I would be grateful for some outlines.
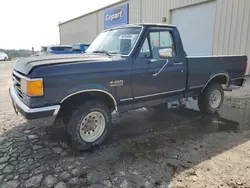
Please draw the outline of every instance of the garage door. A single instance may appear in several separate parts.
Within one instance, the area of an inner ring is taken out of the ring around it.
[[[172,11],[172,24],[176,25],[180,32],[186,53],[190,56],[194,55],[199,56],[208,55],[212,55],[213,36],[214,30],[215,21],[216,7],[216,2],[212,1],[214,2],[204,3],[187,7],[178,9]]]

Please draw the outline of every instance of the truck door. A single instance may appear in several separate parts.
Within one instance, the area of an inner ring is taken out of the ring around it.
[[[132,79],[132,86],[134,99],[149,98],[153,99],[156,97],[173,95],[182,93],[185,89],[186,79],[186,73],[185,62],[181,62],[179,57],[177,53],[173,35],[171,29],[154,28],[149,31],[139,52],[134,62],[133,74]],[[172,50],[172,55],[167,57],[163,57],[159,52],[163,50],[170,51]]]

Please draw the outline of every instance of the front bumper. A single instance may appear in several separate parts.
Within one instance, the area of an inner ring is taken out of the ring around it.
[[[16,113],[20,112],[25,118],[29,120],[32,119],[37,119],[49,117],[53,119],[53,123],[59,111],[60,107],[60,105],[49,106],[45,107],[35,108],[30,108],[23,103],[19,98],[16,93],[13,86],[9,89],[10,96],[12,100],[13,106]]]

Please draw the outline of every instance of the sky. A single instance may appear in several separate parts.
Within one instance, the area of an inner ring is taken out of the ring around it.
[[[59,44],[59,30],[58,23],[63,22],[82,15],[105,6],[114,3],[120,0],[1,0],[0,23],[0,48],[9,49],[30,49],[35,48],[35,50],[40,50],[41,45],[48,45]]]

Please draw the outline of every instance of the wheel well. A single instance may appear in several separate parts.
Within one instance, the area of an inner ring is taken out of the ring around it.
[[[91,92],[86,92],[80,93],[73,95],[65,100],[61,103],[61,108],[59,112],[60,115],[64,116],[68,116],[70,112],[71,112],[80,105],[84,103],[89,100],[97,100],[103,103],[108,106],[108,107],[111,111],[116,110],[116,104],[113,98],[107,94],[105,93],[94,91],[89,91]]]
[[[218,84],[225,84],[227,85],[229,81],[229,79],[228,75],[224,74],[219,74],[221,75],[217,75],[211,78],[206,84],[203,89],[204,90],[208,85],[217,83]]]

